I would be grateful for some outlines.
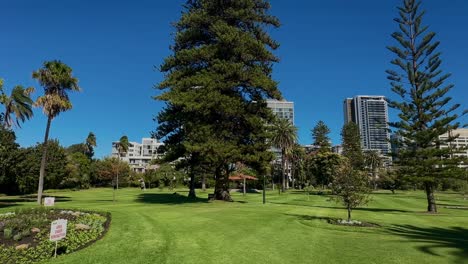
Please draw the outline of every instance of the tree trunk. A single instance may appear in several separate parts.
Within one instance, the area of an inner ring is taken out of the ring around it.
[[[427,182],[425,184],[425,190],[428,204],[427,211],[431,213],[437,213],[437,209],[435,197],[434,192],[434,188],[433,183]]]
[[[231,202],[233,201],[230,195],[228,187],[228,176],[229,172],[227,169],[225,174],[223,175],[221,168],[217,168],[215,172],[216,182],[215,181],[214,199],[217,200],[227,201]]]
[[[285,180],[286,169],[285,152],[283,148],[282,153],[282,184],[281,182],[282,186],[281,191],[284,192],[286,187],[286,182],[285,184],[286,178]]]
[[[188,198],[194,199],[196,198],[195,185],[195,175],[192,170],[192,172],[190,174],[190,188],[188,196]]]
[[[46,130],[44,139],[43,150],[43,155],[42,155],[40,171],[39,180],[38,191],[37,202],[40,206],[42,203],[42,198],[44,182],[45,174],[46,163],[47,159],[48,141],[49,133],[52,119],[53,118],[49,116],[47,122]]]
[[[246,179],[244,176],[243,181],[243,196],[247,195],[246,194]]]
[[[350,222],[351,220],[351,209],[348,205],[347,209],[348,215],[348,220],[346,221]]]
[[[202,178],[202,191],[205,192],[206,192],[206,175],[203,175]]]

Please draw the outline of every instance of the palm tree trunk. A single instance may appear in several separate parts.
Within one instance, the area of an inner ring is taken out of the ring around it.
[[[40,171],[39,180],[38,191],[37,202],[40,206],[42,203],[42,199],[44,180],[45,174],[45,170],[47,158],[48,140],[52,117],[49,116],[47,122],[46,130],[44,139],[43,150],[43,155],[42,155]]]
[[[285,152],[283,148],[282,153],[282,192],[286,191],[285,190],[286,185],[285,181],[286,181],[285,177],[286,169]]]

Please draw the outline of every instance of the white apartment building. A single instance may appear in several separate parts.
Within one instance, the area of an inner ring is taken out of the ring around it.
[[[145,172],[150,163],[150,161],[158,158],[162,156],[162,152],[157,150],[165,144],[159,142],[155,139],[149,138],[143,138],[141,143],[135,142],[129,142],[129,148],[127,153],[123,154],[120,158],[124,161],[128,162],[131,168],[136,172]],[[120,142],[116,141],[112,143],[112,157],[119,157],[118,152],[116,146]]]
[[[294,125],[294,102],[286,101],[270,100],[266,100],[267,104],[267,107],[271,109],[274,114],[279,118],[281,119],[285,119],[289,121]]]
[[[462,150],[458,153],[457,153],[453,155],[460,156],[464,157],[463,156],[468,158],[468,129],[457,129],[450,132],[451,135],[454,136],[458,135],[458,138],[454,140],[455,141],[449,143],[441,146],[441,148],[448,147],[448,144],[449,144],[453,147],[457,148]],[[447,139],[449,135],[448,136],[448,133],[438,137],[441,139]]]

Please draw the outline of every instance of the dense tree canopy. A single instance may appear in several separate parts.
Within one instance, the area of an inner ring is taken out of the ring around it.
[[[268,26],[279,27],[279,21],[268,13],[270,6],[268,2],[263,0],[254,0],[232,1],[191,0],[186,3],[181,19],[176,24],[175,42],[172,48],[173,54],[166,58],[160,70],[165,74],[165,80],[157,86],[164,92],[155,98],[166,102],[166,107],[159,114],[157,118],[159,125],[155,135],[159,138],[163,138],[168,148],[168,157],[175,159],[182,157],[188,159],[200,157],[213,168],[216,180],[215,199],[230,200],[228,189],[228,177],[237,161],[261,168],[271,160],[271,155],[268,151],[266,124],[271,122],[272,114],[266,105],[265,98],[281,98],[276,82],[271,79],[272,64],[279,60],[270,52],[279,46],[265,31]]]

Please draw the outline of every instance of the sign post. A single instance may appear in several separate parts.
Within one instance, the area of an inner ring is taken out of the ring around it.
[[[55,202],[55,197],[45,197],[44,200],[44,206],[51,207],[49,206],[54,206]]]
[[[55,242],[55,250],[54,257],[58,256],[57,255],[57,251],[58,241],[61,240],[66,237],[67,227],[67,220],[65,219],[59,219],[52,222],[51,225],[50,237],[50,241]]]

